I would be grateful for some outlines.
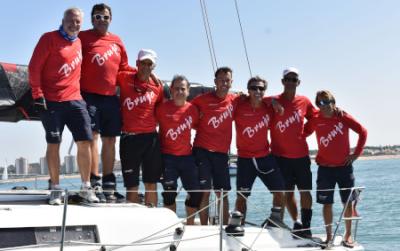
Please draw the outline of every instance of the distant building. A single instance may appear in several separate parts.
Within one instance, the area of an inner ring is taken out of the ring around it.
[[[65,174],[70,174],[78,172],[78,170],[76,158],[74,155],[68,155],[64,157],[65,170]]]
[[[31,163],[30,165],[29,163],[28,172],[29,174],[34,175],[40,175],[41,173],[40,164],[38,163]]]
[[[48,166],[46,157],[41,157],[40,160],[40,174],[43,175],[48,175]]]
[[[28,173],[28,162],[26,158],[21,157],[15,160],[16,174],[19,175],[27,175]]]

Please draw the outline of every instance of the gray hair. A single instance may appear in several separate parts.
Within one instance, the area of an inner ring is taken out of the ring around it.
[[[75,7],[70,7],[72,8],[69,8],[65,10],[63,15],[63,19],[68,15],[71,13],[78,13],[82,18],[82,20],[84,16],[84,12],[79,8]]]

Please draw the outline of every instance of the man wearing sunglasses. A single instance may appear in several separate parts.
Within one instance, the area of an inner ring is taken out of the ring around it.
[[[295,235],[305,238],[310,238],[312,234],[310,228],[312,213],[312,199],[310,191],[312,188],[312,176],[310,168],[311,162],[309,156],[308,146],[306,140],[302,135],[304,127],[304,123],[305,119],[309,120],[315,115],[317,111],[307,97],[296,94],[297,87],[300,85],[299,72],[297,68],[291,67],[283,71],[282,83],[284,87],[283,93],[274,97],[277,102],[283,106],[284,110],[283,114],[274,116],[271,127],[271,151],[275,156],[284,178],[285,182],[285,190],[290,191],[285,193],[285,202],[290,215],[294,222],[293,231]],[[301,218],[301,223],[298,219],[298,212],[294,193],[295,185],[300,192]]]
[[[137,72],[126,71],[118,73],[118,82],[120,85],[120,98],[122,117],[122,132],[120,140],[120,156],[124,181],[127,192],[126,197],[130,202],[139,203],[138,191],[140,170],[141,170],[145,189],[145,204],[157,206],[157,182],[159,182],[162,170],[161,155],[159,137],[156,129],[157,123],[155,115],[155,107],[163,101],[163,87],[154,81],[151,76],[156,64],[157,55],[153,50],[147,49],[143,49],[139,51],[136,63],[137,68]]]
[[[70,130],[78,148],[77,159],[81,175],[82,184],[80,194],[81,197],[88,202],[99,202],[90,185],[90,142],[92,139],[92,132],[90,126],[90,119],[85,103],[82,99],[80,92],[80,85],[79,81],[81,72],[82,52],[81,42],[78,36],[83,20],[83,12],[77,8],[70,8],[65,11],[62,21],[62,24],[58,30],[46,33],[41,37],[35,48],[29,64],[29,81],[31,86],[35,109],[40,113],[40,117],[46,133],[47,148],[46,157],[49,169],[51,194],[50,195],[49,204],[58,205],[62,203],[62,190],[59,185],[59,174],[60,160],[59,151],[63,130],[66,125]]]
[[[257,76],[251,78],[248,82],[247,87],[249,95],[248,97],[240,99],[236,108],[234,117],[236,129],[236,140],[238,156],[238,166],[236,183],[237,189],[236,209],[244,214],[243,223],[245,220],[247,205],[247,200],[251,193],[252,187],[256,178],[259,177],[264,184],[273,194],[273,205],[270,216],[266,221],[267,225],[273,227],[287,227],[282,221],[281,215],[283,198],[284,182],[274,156],[270,152],[270,147],[267,135],[274,112],[272,106],[264,103],[263,99],[267,86],[267,81]]]
[[[121,121],[119,99],[116,94],[116,90],[117,72],[131,70],[128,64],[127,52],[120,38],[116,35],[108,31],[112,18],[111,8],[105,4],[97,4],[92,7],[91,18],[93,28],[85,31],[80,32],[79,36],[82,42],[82,51],[83,55],[81,79],[81,87],[82,95],[86,102],[91,119],[91,123],[93,132],[93,140],[91,144],[92,159],[91,164],[91,183],[102,203],[103,202],[115,202],[123,201],[124,197],[116,191],[116,180],[113,170],[115,155],[115,147],[116,137],[120,135],[121,127]],[[101,157],[103,172],[101,185],[98,167],[99,163],[98,146],[99,134],[102,142]]]
[[[349,218],[353,216],[353,212],[352,201],[356,198],[350,191],[354,187],[355,181],[353,171],[353,163],[361,154],[367,138],[367,130],[349,114],[343,112],[340,116],[335,112],[336,104],[335,98],[329,91],[323,90],[317,92],[315,102],[320,110],[317,116],[308,121],[305,127],[305,138],[315,131],[318,145],[318,152],[316,158],[316,162],[318,165],[317,190],[317,202],[323,205],[323,215],[325,223],[327,236],[326,241],[327,244],[332,241],[332,224],[333,222],[332,209],[334,194],[334,190],[337,182],[340,189],[340,194],[343,205],[350,202],[346,207],[344,217]],[[343,237],[343,245],[347,247],[353,247],[354,243],[351,237],[351,220],[346,220],[345,227],[346,231]],[[353,152],[350,151],[349,134],[350,129],[358,134],[358,142]]]

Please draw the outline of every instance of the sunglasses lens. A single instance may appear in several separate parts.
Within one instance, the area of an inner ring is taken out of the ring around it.
[[[265,88],[260,86],[251,86],[250,85],[249,90],[257,91],[257,90],[261,91],[265,91]]]
[[[298,79],[296,78],[284,78],[284,81],[287,82],[298,82]]]
[[[97,20],[101,20],[108,21],[110,18],[110,16],[98,14],[93,16],[95,17],[94,18]]]

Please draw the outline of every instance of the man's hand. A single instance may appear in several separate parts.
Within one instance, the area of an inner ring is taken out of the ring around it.
[[[354,154],[351,154],[347,156],[345,160],[345,165],[348,166],[352,164],[358,157],[358,156]]]
[[[163,82],[153,73],[152,72],[150,76],[151,78],[155,83],[157,86],[161,86],[159,85],[163,86]]]
[[[40,113],[47,110],[47,106],[46,101],[44,97],[40,97],[40,98],[35,99],[33,104],[34,106],[34,110],[38,113]]]
[[[272,98],[271,103],[275,112],[276,113],[282,116],[284,113],[284,108],[279,102],[274,99],[273,100]]]
[[[334,109],[335,114],[340,117],[343,117],[344,113],[345,113],[344,110],[340,109],[342,108],[336,107]]]

